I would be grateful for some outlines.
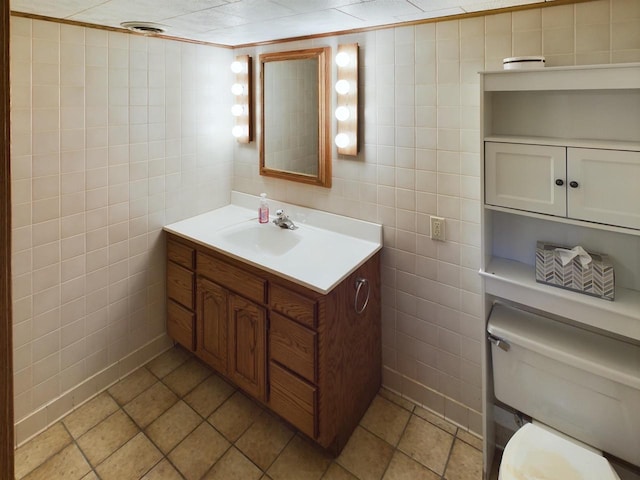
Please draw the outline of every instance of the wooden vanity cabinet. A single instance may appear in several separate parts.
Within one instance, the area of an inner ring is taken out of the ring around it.
[[[167,232],[168,267],[167,272],[167,328],[170,336],[187,347],[183,330],[176,326],[176,314],[170,312],[177,305],[192,315],[192,351],[201,359],[245,392],[262,403],[321,446],[338,455],[381,386],[380,267],[379,253],[374,256],[326,295],[314,291]],[[369,291],[368,305],[360,315],[355,311],[364,304],[364,295],[355,302],[357,278],[367,278]],[[176,289],[176,285],[188,284],[186,271],[191,272],[194,291],[191,309],[179,302],[188,296],[183,287]],[[177,250],[185,256],[192,251],[192,269],[174,260]],[[185,270],[175,274],[173,263]]]

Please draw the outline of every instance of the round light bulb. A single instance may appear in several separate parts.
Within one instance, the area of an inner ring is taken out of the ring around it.
[[[235,60],[237,61],[232,62],[231,65],[231,71],[236,74],[238,74],[244,71],[244,66],[242,62]]]
[[[349,145],[350,141],[349,140],[349,136],[345,133],[341,133],[335,136],[335,143],[338,148],[345,148]]]
[[[337,93],[343,95],[348,93],[350,89],[350,86],[348,81],[343,79],[338,81],[335,85],[335,89]]]
[[[348,53],[344,52],[341,52],[336,55],[335,59],[336,63],[339,67],[345,67],[349,65],[350,61],[350,57]]]
[[[231,88],[231,91],[234,95],[238,96],[243,94],[244,92],[244,87],[242,84],[238,83],[234,83]]]
[[[243,115],[245,111],[245,109],[242,105],[238,104],[234,104],[231,109],[231,112],[233,116],[237,117]]]
[[[350,116],[349,108],[345,106],[339,106],[335,111],[335,116],[338,121],[343,121],[347,120]]]
[[[247,131],[246,127],[241,125],[237,125],[233,127],[232,131],[232,135],[236,138],[243,137],[241,136],[246,135]]]

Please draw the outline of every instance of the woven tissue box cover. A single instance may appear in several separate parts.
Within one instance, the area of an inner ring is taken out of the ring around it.
[[[559,255],[554,249],[559,248],[571,248],[537,242],[536,249],[536,281],[558,287],[613,301],[615,294],[615,277],[613,267],[607,255],[588,252],[592,259],[589,264],[583,267],[578,257],[571,260],[568,264],[563,266]]]

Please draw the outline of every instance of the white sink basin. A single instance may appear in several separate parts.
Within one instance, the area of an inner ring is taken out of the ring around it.
[[[301,242],[301,236],[296,231],[281,228],[271,223],[263,224],[256,223],[254,219],[229,228],[222,230],[220,234],[221,241],[233,244],[236,248],[250,252],[260,252],[265,255],[280,256],[287,253]]]
[[[372,256],[382,247],[382,227],[376,224],[271,200],[270,205],[272,211],[282,207],[299,228],[295,230],[283,229],[271,223],[265,224],[258,223],[255,206],[260,202],[258,197],[232,192],[232,204],[165,226],[165,230],[309,288],[324,295]]]

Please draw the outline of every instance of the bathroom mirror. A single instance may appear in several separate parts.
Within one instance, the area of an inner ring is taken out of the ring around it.
[[[295,51],[260,54],[261,78],[261,125],[260,148],[260,174],[299,182],[327,187],[331,187],[331,170],[329,134],[330,82],[329,64],[330,47],[323,47]]]

